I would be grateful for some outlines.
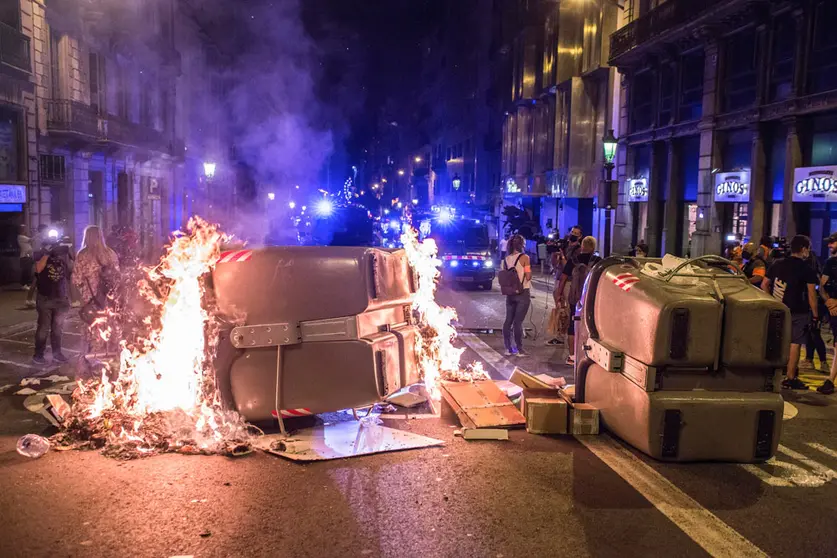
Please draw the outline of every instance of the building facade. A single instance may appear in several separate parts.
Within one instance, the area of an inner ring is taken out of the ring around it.
[[[506,204],[522,207],[540,224],[542,232],[557,229],[563,232],[576,225],[603,241],[607,236],[603,211],[599,211],[599,193],[604,177],[602,139],[610,128],[618,131],[619,123],[612,118],[614,103],[618,102],[617,73],[607,65],[610,35],[621,23],[622,14],[615,4],[606,0],[587,2],[567,2],[531,1],[518,3],[514,19],[516,25],[508,45],[512,59],[511,102],[505,110],[502,153],[502,189]]]
[[[195,129],[195,101],[205,98],[199,92],[209,89],[200,33],[191,26],[187,5],[174,0],[128,1],[103,5],[70,1],[2,0],[0,63],[0,155],[0,180],[2,187],[3,258],[3,281],[8,282],[16,276],[17,230],[22,223],[33,230],[42,223],[63,231],[78,250],[85,226],[96,224],[108,231],[114,226],[131,227],[138,234],[144,256],[156,255],[167,236],[205,203],[203,162],[220,148],[211,140],[220,134],[211,121],[204,121],[205,130]]]
[[[621,134],[617,168],[620,185],[620,202],[615,230],[617,246],[623,249],[640,239],[646,240],[653,255],[665,253],[693,256],[722,253],[727,242],[748,239],[759,241],[762,236],[789,237],[797,233],[810,235],[816,252],[825,253],[823,238],[837,228],[837,70],[837,36],[832,29],[837,18],[837,3],[830,0],[767,1],[669,0],[662,2],[630,0],[625,9],[630,22],[610,37],[610,63],[622,73],[619,112]]]

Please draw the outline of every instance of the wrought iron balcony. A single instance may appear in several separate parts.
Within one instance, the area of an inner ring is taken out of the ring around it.
[[[90,106],[76,101],[62,100],[46,100],[45,105],[47,113],[47,129],[51,132],[61,132],[85,136],[95,140],[101,136],[99,117],[95,110]]]
[[[105,131],[105,140],[122,145],[138,147],[154,150],[165,151],[169,151],[169,143],[164,137],[162,133],[150,126],[133,122],[113,115],[108,115],[107,120],[107,125]]]
[[[695,20],[706,11],[715,6],[724,3],[729,3],[729,0],[667,0],[632,22],[619,29],[611,35],[610,50],[610,57],[611,61],[647,41],[660,35],[668,30]]]
[[[0,23],[0,63],[2,63],[26,72],[31,72],[30,45],[30,39],[25,35],[16,29],[6,24]]]

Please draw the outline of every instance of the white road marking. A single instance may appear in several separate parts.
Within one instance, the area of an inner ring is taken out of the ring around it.
[[[505,379],[509,378],[516,366],[510,362],[483,341],[475,334],[468,332],[458,334],[457,338],[470,348],[500,375]]]
[[[765,553],[716,516],[678,488],[666,478],[635,456],[625,447],[606,434],[596,436],[577,436],[578,441],[606,464],[644,497],[679,528],[712,556],[736,558],[743,557],[767,557]],[[492,348],[469,332],[458,337],[470,336],[464,342],[500,374],[510,365]]]
[[[817,443],[808,443],[807,445],[812,448],[824,453],[830,457],[837,459],[837,451],[831,449],[821,444]]]
[[[752,474],[767,485],[777,487],[789,487],[796,486],[790,480],[772,475],[771,473],[761,468],[761,465],[749,464],[739,464],[740,467]]]
[[[778,448],[778,451],[802,463],[811,469],[815,475],[821,476],[825,483],[837,477],[837,472],[817,462],[798,452],[780,444]]]
[[[578,437],[579,442],[605,463],[627,482],[679,528],[712,556],[721,557],[767,557],[765,553],[736,531],[641,460],[620,444],[607,435]]]

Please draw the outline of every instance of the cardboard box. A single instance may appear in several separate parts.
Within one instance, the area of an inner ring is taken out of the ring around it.
[[[513,383],[525,389],[557,389],[557,387],[538,378],[516,367],[513,372],[509,380]]]
[[[553,390],[540,390],[524,390],[522,398],[523,413],[526,420],[526,428],[528,432],[535,434],[566,434],[568,430],[568,402]]]
[[[581,403],[577,403],[572,406],[569,413],[570,419],[570,433],[574,435],[597,435],[599,432],[599,410],[595,407],[589,404]]]

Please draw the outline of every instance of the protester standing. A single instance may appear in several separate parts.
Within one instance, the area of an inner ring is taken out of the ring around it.
[[[506,356],[529,356],[523,347],[523,323],[531,304],[530,292],[532,275],[530,258],[525,252],[525,239],[520,235],[514,235],[509,241],[508,247],[509,253],[503,258],[503,270],[516,270],[522,290],[518,294],[506,295],[506,315],[503,327],[504,344],[506,351]]]
[[[806,342],[807,330],[812,324],[819,321],[816,289],[817,279],[815,271],[805,261],[810,253],[810,239],[803,235],[796,235],[791,241],[791,257],[776,262],[768,270],[762,284],[762,289],[787,306],[791,314],[791,337],[790,354],[787,366],[787,377],[782,383],[782,388],[789,389],[807,390],[808,386],[798,378],[798,364],[802,344]]]
[[[568,259],[561,276],[557,290],[559,294],[559,300],[562,304],[565,299],[564,289],[568,281],[570,282],[569,291],[566,296],[571,316],[567,329],[569,355],[565,364],[570,365],[575,365],[574,328],[575,321],[573,317],[575,314],[577,305],[581,300],[582,289],[587,276],[592,268],[600,259],[595,253],[597,245],[596,238],[587,235],[580,243],[580,252]]]
[[[506,257],[508,248],[509,240],[509,235],[510,234],[506,233],[499,243],[499,248],[501,260]]]
[[[758,287],[760,286],[766,274],[767,266],[765,261],[761,254],[757,249],[754,243],[750,242],[744,246],[742,253],[742,262],[743,264],[742,271],[746,276],[751,284]]]
[[[34,252],[37,289],[36,307],[38,316],[35,338],[35,353],[32,361],[37,364],[46,364],[45,353],[47,338],[50,337],[53,361],[61,363],[68,361],[62,352],[62,341],[64,320],[70,307],[69,290],[69,281],[73,268],[73,262],[68,248],[57,243],[46,244]]]
[[[827,239],[830,256],[824,266],[820,279],[820,295],[824,301],[828,312],[828,317],[834,337],[835,350],[837,350],[837,233],[832,233]],[[831,362],[830,374],[829,378],[816,391],[828,395],[833,394],[835,390],[834,383],[837,378],[837,357]]]
[[[76,260],[76,268],[72,278],[73,284],[80,294],[81,309],[80,313],[83,320],[90,326],[93,322],[95,316],[104,311],[108,303],[108,298],[115,285],[115,277],[119,267],[119,260],[117,254],[111,249],[106,244],[100,227],[94,225],[86,228],[84,232],[82,247],[78,253]],[[88,350],[93,349],[89,345],[99,337],[88,334]]]
[[[827,313],[827,309],[821,300],[820,296],[817,296],[818,312],[817,314],[820,319],[810,324],[807,333],[805,359],[800,362],[800,368],[813,369],[821,370],[815,366],[814,356],[815,352],[819,358],[822,368],[827,368],[827,353],[825,343],[822,337],[820,329],[822,323]],[[813,249],[806,260],[806,263],[814,270],[817,280],[817,290],[819,290],[820,279],[821,275],[821,265]]]
[[[33,274],[34,264],[33,255],[32,238],[26,235],[27,230],[25,225],[21,225],[19,234],[17,239],[19,248],[20,266],[20,284],[24,290],[29,290],[33,281]]]

